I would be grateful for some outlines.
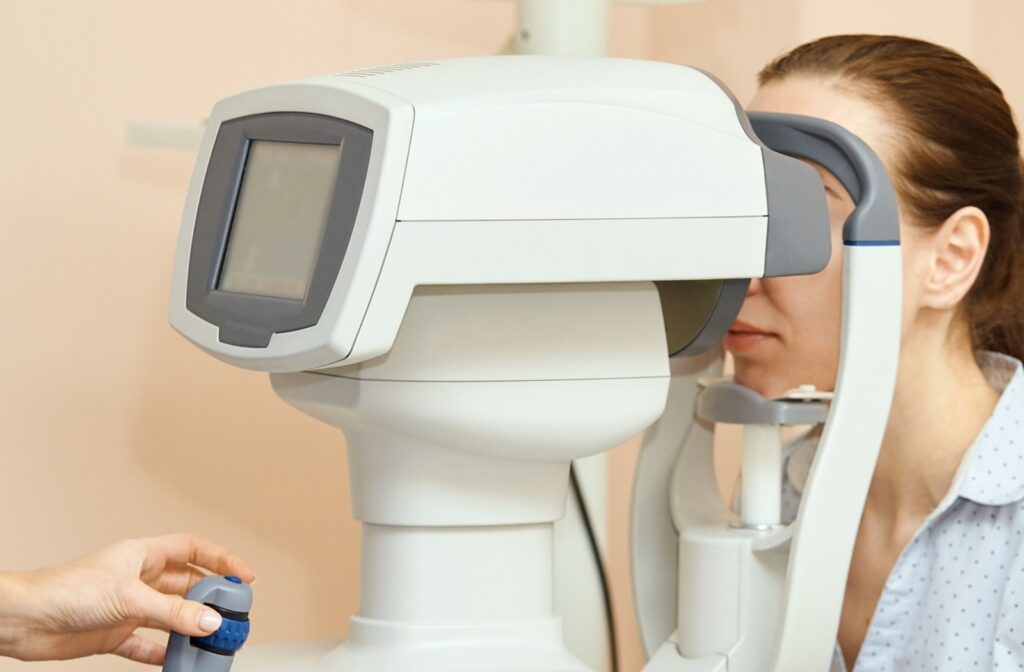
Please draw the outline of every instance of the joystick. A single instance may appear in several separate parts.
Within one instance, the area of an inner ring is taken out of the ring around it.
[[[215,632],[203,637],[192,637],[171,632],[163,668],[163,672],[229,672],[235,653],[244,645],[249,633],[249,613],[252,602],[251,587],[235,576],[209,576],[200,581],[187,592],[185,599],[201,602],[217,611],[222,617],[222,624]]]

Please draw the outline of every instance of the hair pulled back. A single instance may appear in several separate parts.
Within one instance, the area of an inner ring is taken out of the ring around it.
[[[823,38],[797,47],[769,63],[757,76],[761,86],[792,76],[816,77],[880,106],[892,120],[895,130],[895,153],[889,166],[902,210],[913,224],[933,231],[961,207],[976,206],[987,215],[992,233],[980,274],[961,305],[974,348],[999,351],[1024,360],[1024,169],[1018,149],[1019,134],[1009,106],[998,86],[966,58],[951,50],[925,41],[897,36],[865,35],[840,35]]]

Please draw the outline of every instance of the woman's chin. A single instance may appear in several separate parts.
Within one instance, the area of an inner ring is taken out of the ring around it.
[[[783,373],[774,369],[777,367],[765,367],[756,365],[744,364],[738,357],[735,361],[735,372],[732,379],[738,384],[751,389],[769,399],[778,397],[796,386],[787,384]]]

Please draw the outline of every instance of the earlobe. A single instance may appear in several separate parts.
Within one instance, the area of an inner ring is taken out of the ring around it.
[[[940,310],[953,308],[967,295],[981,271],[990,238],[990,229],[987,217],[978,207],[968,206],[959,209],[947,218],[931,237],[929,251],[932,256],[931,270],[922,299],[925,306]]]

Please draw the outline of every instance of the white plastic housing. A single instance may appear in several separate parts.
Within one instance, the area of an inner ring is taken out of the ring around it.
[[[565,512],[570,460],[609,450],[653,422],[663,410],[670,377],[659,295],[652,283],[604,283],[524,287],[420,288],[412,300],[393,349],[385,355],[357,365],[323,371],[275,374],[271,377],[276,393],[303,412],[342,429],[347,441],[354,514],[363,524],[359,612],[353,616],[347,643],[307,664],[301,655],[274,669],[284,672],[371,672],[414,669],[424,672],[587,672],[565,647],[554,601],[552,526]],[[238,660],[240,672],[264,670],[267,659],[251,656]]]
[[[365,361],[390,349],[415,286],[425,285],[522,284],[756,277],[763,275],[767,216],[762,149],[744,133],[731,97],[700,71],[672,64],[628,60],[514,56],[455,60],[335,74],[243,93],[217,103],[202,143],[186,203],[176,259],[171,306],[171,325],[211,354],[236,366],[274,372],[300,371]],[[193,229],[206,169],[221,124],[238,117],[280,111],[319,113],[359,123],[374,132],[368,177],[348,251],[327,304],[316,326],[273,335],[267,348],[238,347],[220,342],[217,327],[189,312],[185,299]]]

